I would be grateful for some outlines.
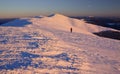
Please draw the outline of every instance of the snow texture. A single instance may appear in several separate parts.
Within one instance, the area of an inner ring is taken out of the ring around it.
[[[120,53],[119,55],[120,49],[120,41],[112,39],[100,37],[93,34],[93,33],[97,32],[110,30],[113,31],[118,31],[116,30],[95,25],[86,23],[84,20],[79,20],[71,18],[68,17],[60,14],[55,14],[48,17],[42,17],[38,16],[27,18],[21,18],[2,25],[1,27],[0,25],[0,74],[120,74]],[[73,33],[69,32],[71,27],[73,29]]]

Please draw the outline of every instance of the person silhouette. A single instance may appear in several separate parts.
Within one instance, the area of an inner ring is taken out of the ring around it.
[[[71,34],[73,30],[72,31],[72,26],[70,29]]]

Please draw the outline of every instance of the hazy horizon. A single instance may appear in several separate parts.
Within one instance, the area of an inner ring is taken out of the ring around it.
[[[112,17],[116,16],[120,17],[120,8],[119,10],[120,4],[120,0],[58,0],[60,1],[56,0],[52,0],[54,1],[48,0],[11,0],[13,1],[7,0],[1,0],[0,3],[0,18],[15,18],[13,17],[17,18],[20,17],[31,16],[46,15],[46,16],[51,14],[58,13],[69,16],[108,16]]]

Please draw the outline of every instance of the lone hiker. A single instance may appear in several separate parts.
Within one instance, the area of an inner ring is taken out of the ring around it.
[[[71,26],[70,31],[72,34],[72,28]]]

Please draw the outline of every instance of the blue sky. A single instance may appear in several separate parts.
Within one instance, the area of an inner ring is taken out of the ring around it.
[[[15,17],[31,16],[42,15],[49,15],[55,13],[59,13],[70,16],[120,16],[120,0],[0,0],[0,18]]]

